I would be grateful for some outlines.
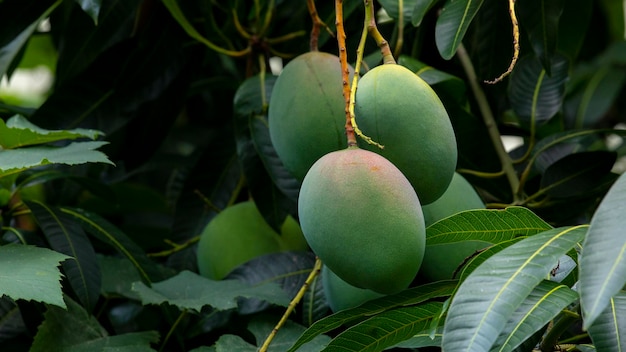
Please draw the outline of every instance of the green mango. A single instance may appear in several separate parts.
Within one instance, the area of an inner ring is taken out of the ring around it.
[[[325,297],[329,306],[333,312],[355,307],[370,300],[384,296],[384,295],[368,289],[362,289],[351,285],[340,278],[324,265],[321,272],[322,283]]]

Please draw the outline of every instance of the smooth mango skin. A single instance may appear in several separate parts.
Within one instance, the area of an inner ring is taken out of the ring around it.
[[[426,227],[439,220],[465,210],[480,209],[485,209],[485,204],[470,183],[461,175],[455,172],[449,186],[441,197],[432,203],[422,206]]]
[[[307,250],[308,246],[297,223],[292,217],[288,217],[282,227],[280,236],[266,223],[253,201],[248,201],[233,205],[223,210],[210,221],[202,232],[198,245],[197,258],[199,273],[203,276],[215,280],[221,280],[231,271],[242,264],[261,255],[290,250]]]
[[[321,275],[324,294],[329,306],[333,312],[355,307],[370,300],[384,296],[384,295],[371,290],[358,288],[347,283],[339,277],[324,265],[322,268]]]
[[[277,153],[284,165],[298,180],[302,180],[313,163],[328,152],[339,150],[347,147],[345,132],[345,103],[342,93],[342,78],[340,62],[337,56],[322,52],[308,52],[297,57],[287,64],[275,82],[270,98],[268,114],[270,138]]]
[[[419,199],[405,176],[390,162],[378,154],[355,147],[345,149],[327,154],[318,160],[310,169],[302,183],[298,203],[300,223],[305,237],[311,248],[328,267],[343,280],[356,287],[369,289],[385,294],[397,292],[407,288],[417,273],[423,258],[425,235],[425,227]]]
[[[476,251],[492,245],[488,242],[473,240],[469,241],[461,239],[457,242],[429,244],[427,240],[423,262],[418,275],[430,282],[454,278],[453,274],[462,263]],[[426,227],[442,219],[462,211],[477,209],[485,209],[484,203],[471,184],[459,173],[455,173],[448,188],[441,197],[431,204],[422,206]]]
[[[445,191],[453,176],[457,161],[457,146],[453,128],[443,104],[429,85],[410,70],[397,64],[385,64],[376,67],[365,74],[358,83],[355,108],[356,122],[363,133],[384,146],[382,150],[376,146],[360,143],[360,147],[379,153],[397,166],[407,177],[415,189],[422,204],[428,204],[439,198]]]

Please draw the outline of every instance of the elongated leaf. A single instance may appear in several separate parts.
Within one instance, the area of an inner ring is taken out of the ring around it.
[[[561,108],[565,90],[565,84],[568,77],[569,64],[567,58],[561,55],[555,55],[550,62],[550,68],[551,74],[544,68],[538,58],[534,56],[526,56],[519,60],[516,67],[511,76],[508,95],[511,101],[511,105],[514,111],[523,122],[531,124],[540,124],[546,122],[556,114]]]
[[[52,249],[69,256],[75,259],[63,262],[63,269],[73,290],[87,311],[92,311],[99,297],[101,286],[101,274],[94,248],[81,227],[75,222],[73,217],[37,201],[25,202],[32,212],[43,231]]]
[[[626,211],[626,174],[622,174],[614,184],[600,204],[592,218],[587,236],[583,244],[580,262],[580,288],[581,304],[583,311],[584,327],[589,328],[598,316],[605,310],[614,295],[618,293],[626,283],[626,237],[623,232],[623,218]]]
[[[432,319],[439,314],[442,304],[441,302],[427,302],[422,304],[385,311],[370,318],[346,330],[333,339],[323,351],[368,351],[372,352],[377,351],[381,351],[398,343],[408,339],[418,333],[428,328]]]
[[[131,261],[140,274],[142,280],[147,283],[164,279],[164,275],[154,262],[148,258],[144,251],[125,234],[119,229],[103,218],[93,213],[87,212],[81,209],[63,207],[60,211],[73,217],[78,220],[86,231],[105,243],[109,244],[113,248]]]
[[[23,117],[19,115],[15,115],[7,120],[6,123],[0,119],[0,133],[3,137],[0,141],[0,146],[4,149],[9,149],[64,140],[72,140],[80,138],[89,138],[93,140],[104,134],[98,130],[85,129],[61,130],[49,130],[41,128],[33,124]]]
[[[290,300],[278,285],[271,283],[253,286],[237,280],[226,280],[216,281],[205,278],[189,271],[184,271],[169,279],[153,284],[151,288],[140,282],[133,283],[133,291],[137,292],[141,298],[143,304],[158,304],[166,303],[176,306],[181,309],[191,309],[198,312],[205,306],[210,306],[218,310],[232,309],[237,307],[237,298],[241,297],[248,298],[259,298],[278,305],[287,306]]]
[[[381,0],[380,2],[382,6],[390,17],[396,20],[398,20],[400,12],[400,1],[396,0]],[[402,10],[403,22],[405,26],[411,21],[414,8],[418,5],[415,4],[422,1],[416,0],[402,0]]]
[[[101,4],[102,0],[75,0],[81,7],[83,11],[89,15],[92,19],[93,20],[95,25],[99,24],[98,23],[98,17],[100,12]]]
[[[33,300],[65,308],[60,282],[62,275],[58,267],[59,263],[71,257],[45,248],[23,245],[10,244],[0,247],[0,266],[1,270],[0,281],[0,295],[5,295],[13,299]]]
[[[457,49],[460,45],[471,22],[483,3],[483,0],[446,0],[436,24],[435,33],[436,44],[439,52],[442,57],[447,60],[451,59],[455,54]]]
[[[26,43],[38,26],[39,22],[49,16],[52,11],[63,1],[58,0],[53,3],[33,22],[29,25],[20,33],[17,36],[13,37],[11,41],[5,45],[0,47],[0,78],[6,74],[10,74],[9,70],[16,58]]]
[[[492,350],[500,352],[507,351],[512,351],[542,328],[562,311],[566,307],[578,298],[578,294],[573,290],[566,286],[550,281],[545,280],[538,284],[518,308],[507,323],[502,332],[496,341]]]
[[[415,2],[415,5],[412,12],[411,21],[414,26],[419,27],[425,15],[428,11],[438,0],[428,0],[426,1],[419,1]]]
[[[455,289],[458,282],[451,280],[449,281],[440,281],[423,285],[403,291],[397,294],[386,296],[367,302],[360,306],[338,312],[316,322],[306,330],[294,345],[289,350],[289,352],[296,351],[303,344],[311,340],[316,336],[355,322],[367,317],[382,313],[384,311],[404,306],[409,306],[421,303],[433,298],[444,297],[451,295]]]
[[[559,20],[566,2],[565,0],[540,0],[542,1],[520,2],[517,8],[518,16],[522,27],[526,29],[530,43],[536,56],[540,59],[543,67],[549,76],[551,75],[551,61],[556,49],[558,36]]]
[[[29,168],[42,165],[53,164],[61,164],[74,165],[88,163],[105,163],[114,165],[103,152],[95,150],[109,143],[107,142],[91,141],[93,142],[74,142],[64,147],[53,147],[39,146],[19,149],[5,150],[0,153],[0,164],[2,167],[0,170],[0,175],[5,171],[15,169]]]
[[[470,258],[468,258],[466,263],[462,266],[462,270],[456,269],[461,272],[458,276],[460,281],[464,281],[469,275],[473,271],[481,265],[485,261],[490,257],[508,247],[526,238],[527,237],[521,236],[510,240],[501,242],[490,246],[476,253]]]
[[[550,225],[526,208],[520,207],[509,207],[503,210],[492,210],[482,209],[465,211],[440,220],[428,227],[426,234],[426,245],[476,240],[495,243],[509,240],[515,237],[532,235],[550,229]]]
[[[489,258],[471,273],[458,289],[452,301],[446,318],[442,346],[446,352],[466,351],[489,351],[513,314],[531,292],[548,274],[561,257],[583,239],[587,231],[587,226],[552,229],[530,237],[510,246]]]
[[[626,293],[621,291],[612,298],[606,308],[588,329],[595,347],[600,351],[626,351]]]

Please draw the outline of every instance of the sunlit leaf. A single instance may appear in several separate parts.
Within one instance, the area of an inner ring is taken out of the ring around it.
[[[306,330],[294,345],[288,351],[296,351],[298,347],[319,335],[333,330],[345,325],[349,325],[368,317],[396,308],[405,306],[409,306],[421,303],[433,298],[450,296],[456,287],[457,282],[452,280],[431,283],[408,289],[399,293],[371,300],[357,307],[337,312],[316,322]]]
[[[626,210],[626,174],[622,174],[608,192],[598,207],[591,221],[588,234],[583,244],[580,262],[580,280],[579,287],[583,312],[584,327],[588,328],[607,307],[611,303],[611,298],[621,290],[626,283],[626,237],[623,232],[623,217]]]
[[[446,0],[436,24],[435,33],[436,44],[439,52],[443,58],[449,60],[455,55],[457,49],[461,44],[467,30],[474,17],[482,5],[483,0]]]
[[[486,351],[491,348],[513,314],[531,292],[548,274],[556,264],[559,258],[575,246],[578,242],[582,241],[587,231],[587,226],[577,226],[551,229],[522,240],[493,255],[472,272],[461,284],[454,296],[446,318],[442,346],[447,352],[464,351]]]
[[[236,280],[225,280],[217,281],[211,280],[189,271],[183,271],[177,275],[167,280],[155,283],[150,288],[140,282],[133,283],[133,291],[137,292],[141,298],[143,304],[153,304],[157,305],[165,303],[175,306],[181,309],[191,309],[199,312],[205,306],[210,306],[218,310],[233,309],[237,307],[237,299],[241,297],[262,299],[274,304],[285,306],[289,304],[289,299],[279,286],[273,283],[266,283],[255,286]]]
[[[44,248],[24,245],[9,244],[0,247],[0,269],[2,273],[0,277],[0,295],[5,295],[15,300],[21,299],[38,301],[65,308],[60,282],[62,275],[58,267],[62,261],[71,258],[63,254]]]
[[[550,281],[545,280],[538,284],[517,309],[507,323],[502,332],[496,341],[491,351],[495,352],[512,351],[535,333],[545,326],[565,308],[578,298],[578,294],[573,290],[566,286]]]
[[[626,292],[621,291],[611,298],[609,303],[605,309],[588,329],[591,338],[596,348],[600,351],[609,351],[613,350],[622,351],[626,351]]]
[[[43,165],[52,164],[61,164],[74,165],[88,163],[100,163],[113,164],[104,153],[96,150],[109,142],[91,141],[93,142],[74,142],[64,147],[54,147],[40,146],[0,151],[0,164],[2,167],[0,170],[0,175],[7,170],[27,168]]]
[[[335,337],[323,351],[334,351],[338,350],[347,351],[381,351],[386,348],[408,339],[414,335],[426,329],[429,325],[432,319],[437,316],[442,306],[442,302],[428,302],[422,304],[389,310],[376,315],[346,330]]]
[[[102,132],[96,130],[86,129],[60,130],[49,130],[41,128],[31,123],[26,119],[19,115],[15,115],[7,120],[6,123],[0,118],[0,135],[2,135],[2,139],[0,139],[0,146],[4,149],[9,149],[64,140],[72,140],[80,138],[88,138],[93,140],[102,135]]]

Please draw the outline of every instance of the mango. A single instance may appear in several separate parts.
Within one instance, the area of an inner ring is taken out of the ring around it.
[[[358,143],[361,147],[378,153],[394,163],[407,177],[415,189],[422,204],[428,204],[439,198],[446,190],[456,169],[457,157],[457,146],[454,131],[447,113],[441,101],[429,85],[418,76],[405,67],[395,64],[385,64],[376,67],[366,73],[358,83],[356,95],[355,115],[358,126],[363,133],[384,146],[384,150],[366,143]]]
[[[301,251],[308,250],[308,246],[300,228],[295,219],[288,216],[281,229],[281,234],[276,233],[262,216],[253,201],[246,201],[226,208],[218,214],[209,222],[200,235],[197,251],[197,260],[199,272],[202,276],[215,280],[221,280],[235,268],[246,262],[262,255],[284,251]]]
[[[299,219],[305,237],[311,248],[328,268],[349,284],[385,294],[393,293],[406,289],[416,275],[422,261],[425,238],[425,230],[420,201],[408,180],[390,161],[375,153],[356,147],[349,147],[342,150],[329,153],[318,160],[310,169],[302,183],[298,203]]]
[[[342,74],[338,56],[322,52],[308,52],[297,57],[287,64],[277,79],[271,93],[268,112],[270,138],[277,154],[287,170],[300,181],[302,180],[313,163],[328,152],[344,149],[347,145],[345,133],[345,103],[342,93]]]
[[[461,174],[455,172],[449,186],[441,197],[432,203],[422,206],[426,227],[439,220],[465,210],[480,209],[485,209],[485,204],[473,187]]]
[[[475,240],[464,240],[462,237],[453,242],[439,243],[427,238],[423,263],[420,269],[419,276],[429,282],[454,278],[453,274],[462,263],[476,251],[492,245],[488,242]],[[463,211],[477,209],[485,209],[485,205],[471,184],[459,173],[455,173],[448,188],[441,197],[431,204],[422,206],[426,227],[447,217]]]
[[[384,295],[371,290],[358,288],[347,283],[335,274],[324,265],[322,268],[321,275],[324,294],[328,304],[332,311],[334,312],[358,306],[370,300],[384,296]]]

